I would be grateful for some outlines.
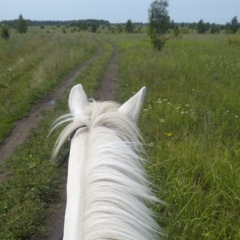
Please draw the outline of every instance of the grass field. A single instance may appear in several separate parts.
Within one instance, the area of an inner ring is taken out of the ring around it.
[[[0,165],[0,173],[9,172],[14,175],[12,179],[0,185],[0,239],[5,239],[9,240],[14,239],[44,239],[48,232],[47,224],[49,218],[61,202],[61,194],[60,190],[61,184],[64,178],[66,169],[59,169],[54,165],[49,162],[57,132],[47,139],[52,124],[55,119],[63,114],[68,112],[67,100],[67,94],[57,105],[55,110],[50,112],[46,112],[44,119],[38,127],[32,131],[28,140],[22,145],[17,150],[4,164]],[[94,97],[96,90],[100,84],[100,80],[112,55],[112,45],[95,36],[94,43],[90,40],[94,37],[88,34],[78,35],[76,33],[75,38],[73,35],[67,36],[59,36],[65,38],[67,44],[71,39],[75,41],[81,36],[81,41],[77,44],[83,44],[84,52],[84,57],[80,54],[78,61],[75,61],[75,65],[81,63],[93,54],[96,50],[98,45],[102,50],[98,57],[87,67],[77,81],[83,83],[87,92],[89,97]],[[9,92],[14,91],[16,85],[12,84],[6,88]],[[57,83],[52,79],[52,87],[45,91],[50,91]],[[31,105],[32,101],[30,97],[26,98],[27,104]],[[46,81],[50,81],[50,77],[46,73]],[[50,38],[57,38],[54,32]],[[47,92],[37,98],[40,99],[47,94]],[[5,134],[6,129],[0,128]],[[64,62],[68,64],[65,58],[63,58]],[[63,149],[61,158],[65,153]],[[68,69],[64,64],[63,68]],[[48,59],[48,55],[43,60]],[[22,114],[27,114],[27,110]],[[28,80],[31,81],[31,76]]]
[[[240,80],[240,50],[238,46],[229,45],[228,36],[222,35],[184,35],[182,39],[170,39],[161,53],[153,51],[146,34],[105,34],[101,33],[94,36],[102,47],[102,52],[77,81],[82,83],[90,96],[93,96],[112,53],[111,42],[119,49],[119,71],[118,78],[121,90],[115,98],[122,102],[143,86],[147,86],[147,96],[139,124],[145,139],[148,156],[147,170],[156,195],[166,202],[166,206],[158,205],[154,209],[159,216],[158,220],[167,235],[166,239],[240,239],[239,217],[240,207]],[[56,110],[47,114],[40,126],[32,132],[29,141],[22,145],[2,167],[0,171],[12,171],[14,175],[13,179],[1,185],[0,190],[0,239],[38,239],[46,233],[46,218],[59,201],[59,191],[61,171],[48,163],[56,134],[46,141],[46,137],[53,119],[67,111],[66,100],[58,102]],[[16,50],[10,47],[3,59],[0,51],[1,68],[6,70],[0,72],[1,84],[0,99],[7,99],[8,105],[0,109],[1,115],[0,124],[5,127],[0,132],[1,139],[8,133],[15,118],[7,115],[7,109],[22,98],[9,93],[18,89],[26,89],[25,81],[29,89],[36,89],[38,97],[53,88],[67,71],[91,55],[96,49],[96,43],[87,40],[93,36],[83,33],[68,33],[64,35],[59,33],[23,35],[22,38],[37,38],[23,48],[26,39],[14,44],[14,38],[8,43],[0,42],[1,49],[6,44],[12,44]],[[68,67],[63,60],[64,71],[52,77],[55,61],[61,61],[66,58],[67,47],[77,49],[80,43],[82,53],[72,57],[75,59]],[[53,64],[49,71],[43,71],[49,74],[46,78],[50,85],[43,89],[33,84],[39,80],[44,61],[46,66]],[[29,91],[22,106],[33,104],[36,99]],[[18,107],[18,118],[28,113],[26,107]],[[60,46],[46,44],[46,39],[59,39],[63,41],[56,41]],[[41,48],[45,49],[37,58],[31,58],[32,53]],[[11,125],[4,122],[6,118],[11,120]],[[59,57],[49,60],[59,52]],[[14,75],[7,69],[14,68]]]
[[[159,221],[168,236],[167,239],[240,239],[239,217],[240,199],[240,110],[239,106],[240,94],[240,71],[239,48],[228,45],[227,37],[223,35],[186,35],[180,40],[170,40],[161,53],[153,52],[147,38],[143,35],[135,36],[124,36],[112,38],[119,48],[119,80],[122,90],[119,94],[119,99],[125,99],[131,92],[135,92],[143,85],[147,85],[148,93],[140,123],[140,127],[146,140],[146,145],[149,156],[148,170],[158,197],[162,199],[167,203],[166,207],[160,206],[155,208],[160,217]]]
[[[88,58],[96,51],[97,47],[95,43],[90,35],[83,35],[79,33],[69,34],[62,34],[61,32],[51,33],[40,31],[36,31],[33,27],[27,35],[23,34],[15,34],[7,41],[0,39],[0,92],[1,90],[0,99],[1,103],[0,114],[0,144],[12,128],[14,121],[22,118],[29,110],[32,104],[36,103],[50,92],[64,77],[69,71]]]

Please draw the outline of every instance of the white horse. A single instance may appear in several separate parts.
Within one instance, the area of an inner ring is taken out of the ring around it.
[[[159,201],[154,197],[149,188],[149,183],[147,179],[143,168],[144,160],[141,156],[143,150],[141,142],[142,138],[136,125],[137,120],[141,109],[145,94],[146,88],[144,87],[136,94],[121,106],[113,102],[101,102],[89,101],[81,85],[80,84],[73,87],[70,93],[69,100],[70,114],[65,115],[58,119],[54,128],[66,122],[70,122],[61,133],[55,145],[53,153],[53,158],[55,158],[60,148],[69,136],[73,135],[71,142],[68,171],[67,188],[67,201],[64,226],[64,240],[95,240],[99,239],[112,240],[146,240],[159,239],[162,231],[154,220],[152,211],[146,206]]]

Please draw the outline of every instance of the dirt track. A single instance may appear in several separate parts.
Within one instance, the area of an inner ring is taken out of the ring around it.
[[[36,127],[42,118],[42,112],[44,111],[53,109],[57,100],[59,100],[68,87],[71,85],[82,72],[90,62],[100,54],[102,50],[100,47],[99,50],[88,60],[82,64],[78,66],[75,70],[70,73],[52,93],[39,103],[37,105],[33,106],[28,116],[16,122],[11,134],[5,139],[4,143],[0,147],[0,163],[10,156],[17,146],[23,143],[28,136],[30,130]]]
[[[82,64],[67,77],[61,83],[52,93],[37,105],[33,106],[28,116],[16,122],[13,130],[11,134],[6,139],[4,143],[0,147],[0,163],[4,161],[8,157],[12,154],[16,147],[23,143],[28,136],[30,130],[36,127],[42,118],[42,112],[53,109],[55,105],[56,101],[58,101],[71,84],[73,84],[76,79],[88,65],[90,63],[101,53],[102,49],[99,46],[99,50],[88,60]],[[101,81],[101,85],[97,93],[97,100],[113,100],[114,95],[118,88],[117,79],[117,73],[118,69],[117,64],[118,53],[117,49],[113,46],[113,52],[111,60],[108,65],[107,69]],[[49,235],[48,240],[58,240],[61,238],[63,230],[63,223],[65,207],[63,205],[53,217],[51,226],[52,230]],[[11,174],[7,173],[0,176],[0,182],[5,181],[12,176]]]
[[[115,94],[118,88],[117,79],[117,74],[118,68],[117,64],[118,54],[116,47],[113,47],[113,52],[111,60],[108,65],[107,69],[102,79],[101,80],[101,85],[97,92],[97,98],[96,100],[106,101],[107,100],[113,100]],[[53,217],[52,226],[51,225],[52,230],[47,240],[57,240],[61,239],[63,231],[64,217],[65,206],[62,206],[58,211]],[[65,190],[65,185],[64,188]]]

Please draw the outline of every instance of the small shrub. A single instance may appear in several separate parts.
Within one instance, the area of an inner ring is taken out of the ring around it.
[[[156,34],[158,33],[154,30],[153,29],[151,33],[149,33],[151,41],[152,44],[154,49],[158,51],[161,51],[163,48],[167,40],[163,35]]]
[[[8,39],[10,36],[9,30],[7,26],[4,25],[1,29],[1,37],[5,39]]]
[[[231,45],[240,46],[240,37],[239,36],[235,36],[233,37],[228,39],[228,44]]]

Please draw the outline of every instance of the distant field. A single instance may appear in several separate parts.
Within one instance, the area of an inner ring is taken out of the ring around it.
[[[166,202],[166,206],[156,206],[154,210],[159,214],[158,220],[167,235],[166,239],[207,239],[240,239],[239,223],[240,201],[240,48],[229,44],[229,35],[207,35],[186,34],[180,39],[170,39],[161,53],[153,51],[148,38],[145,34],[107,34],[71,33],[69,29],[65,35],[59,29],[47,29],[41,30],[33,28],[27,35],[18,35],[18,38],[11,37],[8,42],[0,41],[0,97],[2,104],[0,110],[0,142],[8,134],[15,120],[25,115],[31,105],[56,86],[65,74],[76,65],[84,61],[96,51],[98,45],[90,39],[94,36],[103,49],[102,53],[85,71],[77,82],[85,81],[84,86],[89,94],[94,95],[93,91],[99,86],[99,82],[112,53],[111,43],[118,48],[119,56],[118,62],[119,66],[118,77],[121,91],[116,96],[117,101],[124,101],[141,87],[147,85],[147,96],[139,123],[145,139],[148,156],[147,170],[157,196]],[[67,111],[66,100],[58,103],[56,110],[46,115],[40,127],[33,132],[29,140],[0,168],[0,172],[10,171],[14,173],[14,178],[0,187],[0,239],[37,239],[47,233],[44,217],[49,216],[50,206],[54,207],[59,198],[59,171],[48,163],[55,135],[46,142],[46,137],[53,119]]]

